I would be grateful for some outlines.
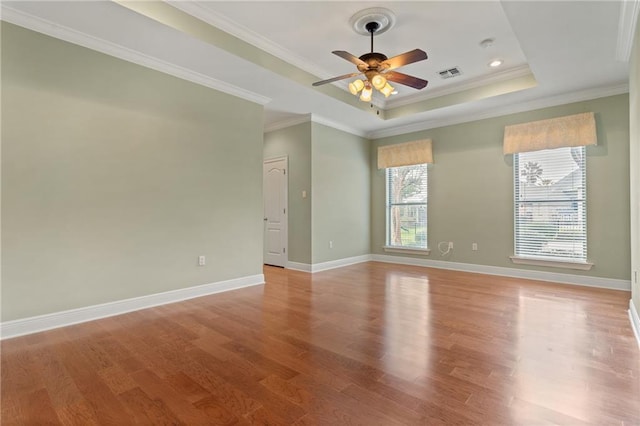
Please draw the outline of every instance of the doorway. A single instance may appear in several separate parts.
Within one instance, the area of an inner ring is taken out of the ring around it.
[[[287,218],[288,202],[287,198],[288,190],[288,178],[287,173],[288,161],[288,157],[280,157],[263,161],[263,193],[264,215],[264,252],[263,263],[269,265],[285,267],[288,260],[288,222]]]

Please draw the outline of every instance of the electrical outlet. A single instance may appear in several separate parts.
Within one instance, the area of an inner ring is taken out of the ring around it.
[[[333,241],[329,241],[329,248],[332,249],[333,247]]]
[[[198,257],[198,264],[199,266],[203,266],[206,265],[206,257],[203,255],[202,255]]]
[[[472,243],[472,251],[477,251],[478,249],[478,244],[476,243]]]
[[[448,247],[449,249],[453,249],[453,242],[449,242]]]

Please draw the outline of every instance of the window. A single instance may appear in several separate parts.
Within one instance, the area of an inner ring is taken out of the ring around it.
[[[587,263],[586,222],[586,177],[585,146],[578,147],[566,147],[519,153],[514,155],[515,221],[515,257],[576,263]]]
[[[387,196],[387,247],[396,248],[427,249],[427,163],[407,166],[386,168]]]

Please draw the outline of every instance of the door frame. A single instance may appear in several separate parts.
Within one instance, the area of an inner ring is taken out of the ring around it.
[[[285,219],[283,222],[283,227],[281,230],[283,236],[284,260],[284,268],[288,267],[289,252],[288,241],[289,208],[288,201],[288,181],[289,175],[288,156],[283,156],[274,157],[263,159],[263,219],[265,213],[264,209],[266,196],[264,188],[264,174],[265,164],[284,161],[285,165],[284,194],[285,214],[284,212]],[[265,260],[264,256],[266,243],[265,233],[266,221],[263,220],[263,246],[262,250],[263,254],[263,264],[265,264]]]

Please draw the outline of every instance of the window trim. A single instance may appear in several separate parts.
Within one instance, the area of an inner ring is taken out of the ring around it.
[[[396,167],[406,167],[422,165],[426,166],[427,176],[427,201],[423,203],[389,204],[389,169],[394,167],[390,167],[384,168],[385,196],[385,243],[382,247],[385,252],[392,252],[410,254],[429,255],[430,251],[428,238],[429,234],[428,227],[428,184],[429,180],[428,177],[429,163],[420,163]],[[389,213],[392,205],[411,205],[420,206],[424,205],[427,213],[427,236],[425,240],[426,247],[397,246],[390,244],[390,220]]]
[[[414,254],[429,255],[431,251],[429,248],[404,247],[400,246],[394,246],[384,245],[382,249],[386,252],[392,252],[410,254]]]
[[[589,271],[594,265],[594,263],[588,262],[576,262],[564,260],[555,260],[544,258],[525,257],[513,255],[510,258],[512,263],[536,266],[553,267]]]
[[[564,258],[560,256],[554,258],[550,256],[542,256],[538,257],[533,255],[528,256],[515,254],[517,243],[517,207],[518,201],[517,196],[518,175],[516,174],[517,166],[516,161],[519,161],[519,156],[528,152],[518,152],[514,154],[514,163],[512,181],[514,185],[513,198],[513,223],[514,239],[513,243],[514,255],[509,256],[512,263],[536,266],[553,267],[589,271],[595,264],[588,261],[588,242],[586,229],[588,224],[586,214],[584,223],[585,229],[585,235],[586,255],[584,260],[576,259]],[[585,165],[583,180],[586,186],[586,147],[583,146],[584,150],[584,167]],[[584,207],[587,208],[588,197],[585,186],[584,201]],[[550,148],[550,150],[563,148],[562,146],[555,148]]]

